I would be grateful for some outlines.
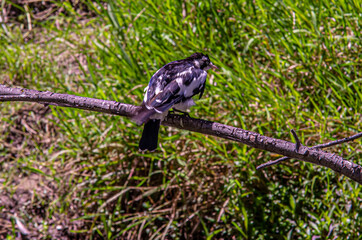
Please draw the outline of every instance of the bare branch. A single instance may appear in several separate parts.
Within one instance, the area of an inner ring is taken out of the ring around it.
[[[62,94],[45,91],[40,91],[27,89],[15,88],[10,88],[0,84],[0,102],[9,101],[19,101],[34,102],[43,104],[50,105],[65,107],[69,107],[87,110],[91,111],[100,112],[123,116],[129,117],[133,116],[133,112],[138,109],[138,106],[116,102],[116,101],[103,100],[97,99],[66,94]]]
[[[336,140],[334,141],[323,144],[316,145],[310,148],[315,149],[321,149],[333,146],[347,142],[349,142],[357,139],[362,137],[362,132],[346,138]],[[283,157],[276,160],[269,161],[260,165],[255,169],[260,170],[267,167],[278,164],[279,163],[290,159],[292,158],[287,157]]]
[[[230,140],[237,141],[252,147],[272,152],[289,157],[327,167],[350,178],[355,181],[362,184],[362,167],[354,163],[350,162],[335,154],[325,152],[315,148],[311,148],[301,145],[296,152],[296,144],[286,141],[263,136],[257,133],[226,125],[214,122],[196,119],[181,115],[169,114],[162,123],[163,125],[219,137]],[[49,92],[44,92],[26,89],[12,88],[0,84],[0,101],[26,101],[65,107],[71,107],[93,111],[106,113],[129,117],[133,116],[138,108],[138,106],[105,100],[96,99],[65,94],[61,94]]]

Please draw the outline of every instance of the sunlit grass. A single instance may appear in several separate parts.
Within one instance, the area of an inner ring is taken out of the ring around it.
[[[199,2],[150,1],[128,2],[114,0],[107,3],[84,1],[90,15],[82,18],[77,7],[64,0],[65,11],[41,21],[34,20],[32,31],[27,31],[27,27],[18,23],[22,19],[3,25],[0,31],[0,76],[10,85],[119,101],[134,104],[141,104],[144,89],[153,73],[167,62],[186,57],[197,51],[207,53],[220,70],[210,74],[204,96],[191,111],[192,116],[236,126],[275,138],[292,140],[290,129],[295,129],[303,143],[308,146],[349,136],[361,130],[361,59],[360,4],[355,1],[305,1],[301,2],[233,1]],[[58,225],[69,225],[73,234],[114,239],[121,238],[208,238],[283,238],[287,239],[320,237],[325,238],[358,238],[361,219],[360,187],[355,183],[325,168],[294,160],[262,171],[256,171],[256,165],[278,157],[271,153],[259,151],[240,144],[200,134],[163,127],[160,133],[160,147],[157,152],[142,154],[138,152],[138,142],[142,130],[128,119],[74,109],[54,108],[40,120],[34,104],[1,104],[1,121],[3,136],[0,140],[2,172],[0,176],[5,181],[1,191],[16,193],[17,179],[35,175],[44,177],[50,183],[53,195],[47,196],[35,192],[36,200],[19,214],[30,229],[42,232],[42,237],[51,234],[31,223],[32,209],[39,204],[45,212],[42,218],[53,229]],[[356,163],[361,163],[360,141],[329,149]],[[18,143],[13,139],[22,131],[25,139]],[[82,227],[62,221],[65,216]],[[34,110],[28,115],[18,113],[23,109]]]

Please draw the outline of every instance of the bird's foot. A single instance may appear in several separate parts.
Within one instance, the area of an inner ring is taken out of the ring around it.
[[[184,116],[190,118],[191,118],[191,117],[188,112],[179,110],[177,109],[172,109],[173,113],[180,113]]]

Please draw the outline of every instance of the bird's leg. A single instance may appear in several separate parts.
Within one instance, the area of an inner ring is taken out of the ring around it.
[[[191,118],[188,112],[179,110],[174,108],[172,110],[174,113],[179,112],[177,113],[181,113],[185,116]]]

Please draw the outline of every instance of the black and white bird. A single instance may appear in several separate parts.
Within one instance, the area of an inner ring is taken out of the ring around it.
[[[201,53],[195,53],[184,59],[171,62],[161,68],[152,76],[148,85],[145,89],[144,99],[140,110],[132,119],[139,125],[146,123],[139,143],[139,149],[142,151],[147,150],[152,151],[156,149],[158,144],[158,135],[160,124],[167,114],[169,109],[173,108],[173,109],[184,112],[195,104],[192,98],[195,95],[199,94],[200,99],[202,96],[204,91],[207,74],[207,70],[211,68],[217,68],[210,60],[208,56]]]

